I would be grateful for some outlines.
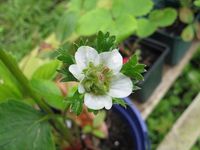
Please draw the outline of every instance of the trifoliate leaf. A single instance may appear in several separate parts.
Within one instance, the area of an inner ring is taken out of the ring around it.
[[[192,25],[187,25],[189,26],[185,27],[181,34],[182,39],[185,41],[189,41],[193,40],[194,36],[194,29]]]
[[[194,13],[193,12],[190,8],[186,7],[182,7],[184,8],[180,8],[179,13],[179,17],[182,22],[188,24],[188,23],[192,23],[194,19]]]
[[[171,8],[166,8],[164,9],[156,10],[152,11],[149,15],[149,20],[158,27],[165,27],[170,25],[173,24],[177,17],[177,11],[175,9]]]

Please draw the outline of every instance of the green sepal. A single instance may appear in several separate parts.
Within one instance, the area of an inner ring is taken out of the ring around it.
[[[128,76],[134,80],[139,80],[137,81],[144,80],[142,73],[145,71],[145,65],[143,64],[139,64],[138,61],[138,57],[137,55],[133,55],[129,60],[128,62],[123,65],[121,72],[127,76]]]
[[[128,104],[122,99],[120,98],[113,98],[112,100],[113,104],[117,104],[122,106],[122,107],[126,108]]]
[[[111,50],[114,48],[115,44],[115,40],[116,40],[115,36],[110,36],[109,32],[104,33],[101,31],[99,31],[96,38],[96,42],[95,47],[96,49],[99,53]]]

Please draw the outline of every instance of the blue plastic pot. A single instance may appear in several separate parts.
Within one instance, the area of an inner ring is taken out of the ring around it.
[[[130,133],[131,133],[132,137],[131,136],[133,143],[134,141],[134,150],[150,150],[150,144],[148,136],[148,132],[144,121],[141,116],[139,111],[138,110],[133,104],[129,98],[125,98],[125,100],[128,104],[128,107],[126,108],[124,108],[118,105],[114,105],[112,109],[115,112],[120,116],[129,127]],[[127,137],[125,138],[129,138],[131,137]],[[130,148],[129,150],[131,150]]]

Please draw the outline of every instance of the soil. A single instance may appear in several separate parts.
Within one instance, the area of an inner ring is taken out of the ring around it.
[[[100,139],[90,134],[84,134],[80,132],[80,142],[77,141],[75,145],[76,146],[72,148],[70,147],[62,149],[65,150],[134,150],[134,137],[132,137],[129,126],[125,123],[122,117],[120,116],[115,112],[111,110],[107,113],[107,115],[105,123],[107,127],[108,131],[108,137],[105,139]],[[81,130],[81,128],[78,129]]]
[[[102,150],[134,150],[134,144],[133,139],[134,139],[130,133],[129,126],[125,123],[124,122],[122,118],[114,112],[112,111],[110,111],[106,120],[106,123],[108,127],[109,135],[108,139],[105,140],[101,140],[101,146],[100,146]]]
[[[139,59],[139,63],[145,64],[146,66],[145,70],[146,69],[148,71],[156,61],[159,57],[161,55],[161,51],[159,51],[157,47],[156,48],[154,44],[152,47],[150,43],[145,41],[146,42],[139,42],[138,46],[137,47],[137,48],[135,48],[135,40],[134,38],[130,38],[124,42],[124,48],[128,50],[133,52],[133,54],[137,51],[135,50],[138,49],[140,50]],[[122,54],[122,55],[124,58],[129,57],[125,54]]]

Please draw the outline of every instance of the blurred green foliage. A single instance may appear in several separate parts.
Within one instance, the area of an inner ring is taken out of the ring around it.
[[[200,138],[196,141],[195,145],[190,149],[193,150],[199,150],[200,148]]]
[[[175,122],[178,118],[184,111],[189,105],[198,93],[200,90],[200,75],[199,71],[200,67],[200,49],[198,49],[197,53],[196,53],[191,61],[185,68],[182,74],[174,84],[163,99],[152,113],[147,120],[147,124],[149,128],[150,140],[151,138],[152,145],[152,149],[155,150],[158,145],[162,140],[166,134],[172,127]],[[200,146],[197,148],[200,149]]]
[[[0,4],[0,47],[12,52],[18,60],[28,53],[32,48],[40,43],[43,38],[44,38],[53,31],[57,22],[65,8],[65,4],[64,4],[63,0],[8,0],[6,1],[1,1]]]
[[[61,41],[69,40],[73,40],[82,36],[90,36],[96,34],[100,30],[104,32],[108,32],[112,35],[116,36],[117,43],[122,41],[126,38],[132,34],[134,34],[142,38],[148,37],[156,31],[158,27],[163,27],[171,25],[175,20],[177,16],[176,10],[172,8],[168,8],[159,10],[153,10],[153,2],[150,0],[115,0],[70,0],[67,11],[63,15],[58,24],[56,32],[57,38]]]

